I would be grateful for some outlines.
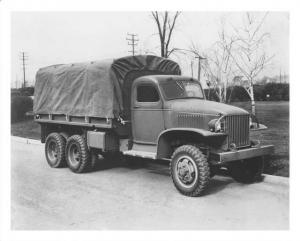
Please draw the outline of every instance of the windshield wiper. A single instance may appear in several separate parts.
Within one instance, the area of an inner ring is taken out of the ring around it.
[[[202,97],[197,97],[193,96],[191,97],[185,96],[187,97],[179,97],[176,99],[190,99],[194,98],[199,99],[205,99]]]

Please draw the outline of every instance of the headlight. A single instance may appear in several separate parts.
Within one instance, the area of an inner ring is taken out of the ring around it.
[[[220,132],[221,130],[221,122],[219,121],[217,121],[215,125],[215,132]]]
[[[223,132],[224,130],[224,123],[222,119],[214,119],[210,121],[209,120],[208,127],[209,125],[209,130],[213,132]]]

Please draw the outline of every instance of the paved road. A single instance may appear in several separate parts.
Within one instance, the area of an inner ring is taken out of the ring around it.
[[[75,174],[70,172],[68,168],[52,169],[47,165],[44,155],[44,146],[36,144],[27,144],[16,138],[12,138],[12,229],[58,229],[98,229],[141,229],[145,230],[178,229],[192,229],[196,230],[213,229],[288,229],[289,198],[288,187],[288,178],[266,176],[262,183],[247,185],[238,184],[228,177],[224,176],[217,176],[213,178],[205,196],[197,198],[190,198],[183,196],[176,191],[169,176],[167,166],[148,163],[137,167],[116,167],[85,174]]]

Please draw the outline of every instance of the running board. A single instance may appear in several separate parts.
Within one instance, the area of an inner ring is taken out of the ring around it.
[[[139,157],[152,159],[156,159],[156,153],[150,152],[141,151],[133,150],[126,150],[128,151],[124,151],[123,154],[125,155]]]

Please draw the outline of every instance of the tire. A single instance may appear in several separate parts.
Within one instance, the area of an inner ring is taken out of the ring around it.
[[[67,143],[67,139],[69,138],[69,135],[65,132],[60,132],[59,134],[64,138]]]
[[[75,173],[83,173],[88,171],[91,169],[92,165],[89,151],[85,140],[82,136],[78,135],[74,135],[70,137],[69,137],[67,141],[66,148],[66,161],[71,171]]]
[[[198,148],[192,145],[184,145],[179,147],[174,151],[170,165],[170,173],[174,184],[178,191],[184,195],[193,197],[200,196],[208,185],[210,177],[210,170],[207,158]]]
[[[248,159],[235,162],[234,162],[228,166],[229,173],[232,177],[232,178],[238,182],[248,184],[260,181],[262,180],[262,174],[264,165],[264,161],[262,157],[258,157],[256,158]]]
[[[47,161],[50,167],[55,168],[63,167],[66,166],[65,157],[65,151],[66,141],[60,134],[56,133],[52,133],[47,136],[45,143],[45,153]]]

